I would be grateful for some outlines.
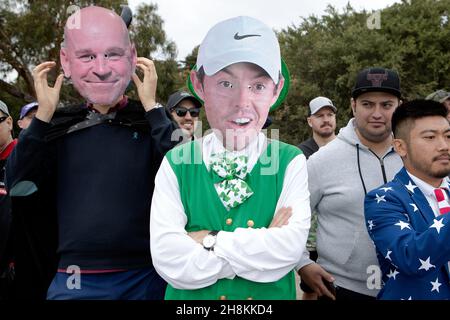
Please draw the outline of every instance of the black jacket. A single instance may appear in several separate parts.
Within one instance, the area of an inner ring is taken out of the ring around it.
[[[12,289],[14,274],[14,265],[10,263],[12,262],[11,241],[10,237],[12,225],[12,210],[11,199],[8,191],[6,187],[5,174],[5,168],[7,160],[16,142],[14,141],[6,147],[7,148],[0,153],[0,300],[5,299],[10,293]]]
[[[4,178],[4,170],[6,163],[6,159],[0,159],[0,277],[6,263],[5,250],[11,223],[11,200],[7,193],[6,195],[6,190]]]
[[[23,279],[17,291],[19,299],[30,294],[25,292],[31,285],[24,287],[32,273],[37,289],[30,298],[44,298],[49,284],[57,268],[57,263],[60,259],[56,249],[60,244],[57,238],[62,239],[57,229],[61,222],[58,218],[57,199],[58,191],[55,187],[60,183],[56,167],[65,165],[57,162],[64,153],[64,148],[69,140],[76,140],[75,136],[81,136],[90,130],[94,131],[101,127],[123,130],[127,130],[151,136],[152,145],[150,178],[153,184],[154,176],[165,153],[175,145],[178,141],[171,141],[171,135],[176,126],[173,122],[169,120],[164,108],[156,109],[146,113],[140,103],[130,100],[126,107],[118,111],[114,118],[105,120],[93,128],[89,127],[76,132],[75,126],[82,126],[88,118],[89,110],[83,106],[74,106],[61,109],[56,112],[50,125],[34,119],[30,127],[21,134],[17,148],[11,156],[7,166],[8,186],[12,193],[14,216],[18,215],[17,222],[18,226],[16,233],[23,235],[16,238],[16,246],[15,250],[18,254],[16,269],[17,279]],[[22,181],[31,181],[37,186],[37,191],[24,196],[23,191],[17,191]],[[24,243],[23,239],[30,239],[29,243]],[[101,159],[92,159],[92,161],[101,161]],[[114,159],[104,159],[108,161],[114,161]],[[119,195],[111,195],[111,197],[119,197]],[[119,143],[116,148],[122,148]],[[124,244],[129,239],[123,239]],[[113,222],[115,217],[110,217]]]

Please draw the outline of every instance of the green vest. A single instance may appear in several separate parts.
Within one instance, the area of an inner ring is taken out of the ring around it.
[[[267,228],[272,221],[278,199],[282,190],[285,171],[288,165],[301,151],[296,147],[274,140],[269,140],[268,146],[259,158],[252,170],[246,177],[246,181],[255,193],[242,204],[228,211],[226,210],[217,194],[211,174],[202,160],[200,141],[195,141],[181,145],[168,152],[166,156],[177,178],[179,186],[181,199],[187,219],[186,231],[215,230],[233,231],[239,227]],[[167,299],[198,300],[231,299],[235,300],[254,299],[296,299],[295,275],[293,270],[277,281],[269,283],[260,283],[247,280],[237,276],[233,279],[221,279],[214,284],[201,289],[191,290],[180,290],[168,285],[165,297]]]

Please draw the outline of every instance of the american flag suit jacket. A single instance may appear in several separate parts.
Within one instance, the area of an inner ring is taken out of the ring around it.
[[[446,214],[436,217],[424,195],[414,183],[403,167],[397,174],[392,181],[368,193],[365,198],[365,216],[367,229],[375,245],[382,274],[382,288],[378,296],[379,299],[413,300],[420,299],[441,300],[450,298],[450,288],[448,268],[448,263],[450,259],[450,214]]]

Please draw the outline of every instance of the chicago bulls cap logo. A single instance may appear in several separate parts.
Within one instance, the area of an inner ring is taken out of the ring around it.
[[[388,73],[386,70],[385,73],[381,74],[382,73],[368,73],[367,76],[367,80],[371,82],[373,87],[380,87],[383,81],[386,81],[388,78]]]

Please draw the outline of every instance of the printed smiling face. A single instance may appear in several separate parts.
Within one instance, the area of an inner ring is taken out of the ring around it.
[[[113,105],[122,97],[134,71],[136,63],[136,51],[129,39],[128,31],[121,17],[109,10],[94,6],[82,9],[69,17],[65,30],[65,44],[60,53],[61,61],[65,76],[71,78],[74,86],[77,90],[88,102],[99,105]],[[69,28],[74,24],[70,19],[78,19],[80,23],[78,28]]]
[[[249,144],[257,135],[261,130],[267,118],[270,107],[277,99],[283,84],[283,79],[277,87],[271,77],[260,67],[250,63],[235,63],[225,68],[211,76],[205,76],[203,82],[198,79],[195,73],[192,74],[196,91],[204,101],[206,115],[211,128],[218,131],[221,135],[225,146],[229,149],[236,150],[240,150]]]

